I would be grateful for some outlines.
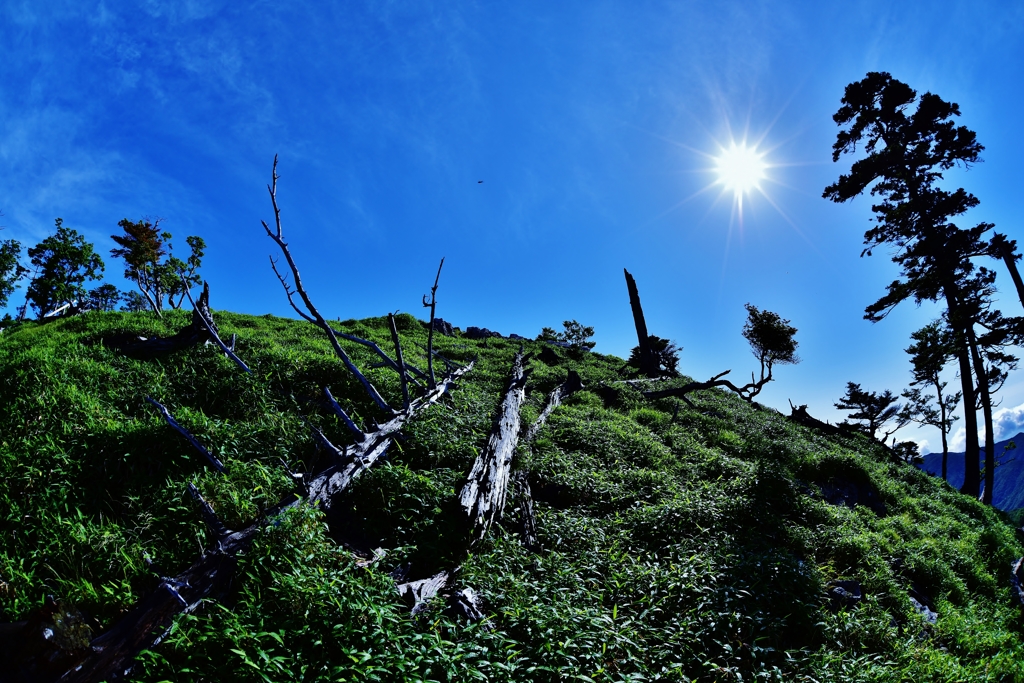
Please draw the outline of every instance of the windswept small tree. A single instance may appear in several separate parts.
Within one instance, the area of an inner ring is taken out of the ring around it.
[[[766,384],[774,379],[772,373],[775,364],[795,364],[801,362],[796,353],[798,342],[794,339],[797,329],[790,325],[790,321],[771,311],[763,311],[749,303],[745,305],[748,316],[741,333],[749,343],[753,353],[760,363],[760,379],[751,372],[751,382],[742,386],[737,386],[730,381],[722,378],[732,370],[727,370],[704,382],[690,382],[681,387],[644,392],[645,397],[653,399],[672,396],[680,397],[693,407],[686,394],[715,387],[724,387],[735,393],[748,402],[752,402]],[[631,359],[639,363],[642,356],[639,346],[633,349]],[[674,353],[677,349],[669,343]],[[651,335],[650,340],[659,340]]]
[[[190,248],[190,254],[185,262],[172,255],[171,232],[159,230],[161,219],[132,221],[126,218],[117,223],[125,233],[110,236],[121,247],[111,250],[111,255],[125,261],[125,278],[135,283],[151,309],[161,318],[165,298],[169,306],[174,309],[180,308],[186,295],[186,285],[189,289],[200,282],[197,272],[200,266],[206,245],[202,238],[190,235],[186,240]]]
[[[931,426],[940,430],[942,445],[941,475],[943,480],[947,480],[948,448],[948,435],[956,418],[953,413],[963,396],[959,390],[951,394],[946,392],[947,382],[942,381],[941,375],[945,367],[956,358],[956,351],[951,331],[940,321],[935,321],[915,332],[911,336],[915,343],[905,350],[911,356],[913,380],[909,389],[901,394],[907,401],[902,410],[901,417],[922,426]],[[932,395],[925,393],[926,388]]]
[[[751,394],[751,398],[757,394],[766,383],[772,381],[772,371],[775,364],[783,365],[799,363],[800,360],[796,354],[798,343],[795,339],[797,329],[791,326],[789,320],[783,319],[776,313],[766,310],[762,311],[748,302],[745,306],[748,313],[748,317],[741,334],[749,342],[753,354],[760,364],[760,381],[756,383],[756,390]]]
[[[55,220],[56,232],[27,251],[36,274],[29,286],[27,294],[28,302],[40,318],[62,305],[83,302],[86,296],[85,280],[100,280],[105,265],[99,255],[95,253],[94,245],[86,241],[83,235],[72,229],[64,227],[61,217]]]
[[[596,331],[590,326],[585,326],[575,320],[565,320],[563,324],[564,331],[558,333],[552,327],[544,327],[536,339],[538,341],[549,341],[567,344],[573,348],[591,350],[596,346],[596,342],[590,340]]]
[[[888,390],[880,393],[863,390],[859,384],[848,381],[846,393],[835,405],[839,410],[850,411],[849,419],[861,421],[860,427],[874,439],[878,440],[884,444],[892,434],[910,422],[901,414],[902,406],[897,401],[897,396]],[[895,425],[890,430],[885,428],[891,423]],[[884,432],[881,437],[877,436],[880,431]]]

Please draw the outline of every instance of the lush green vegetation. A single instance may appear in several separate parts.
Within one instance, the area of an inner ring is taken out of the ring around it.
[[[341,539],[330,539],[319,511],[303,506],[268,527],[241,562],[231,596],[177,620],[167,639],[141,660],[135,675],[142,681],[509,680],[1024,681],[1024,618],[1008,592],[1009,563],[1024,552],[1007,517],[886,454],[865,435],[831,438],[793,424],[778,413],[715,390],[690,395],[699,411],[668,399],[650,403],[632,386],[618,384],[618,396],[584,389],[556,410],[531,449],[520,450],[518,465],[531,473],[542,549],[531,554],[510,531],[498,527],[463,566],[461,582],[483,595],[487,620],[476,624],[454,621],[435,610],[412,620],[386,572],[408,563],[414,578],[445,566],[456,550],[453,498],[488,432],[518,341],[434,337],[435,347],[454,361],[478,356],[477,366],[445,399],[414,422],[384,461],[361,477],[348,495],[350,527]],[[187,323],[187,311],[166,311],[162,321],[149,314],[92,312],[46,323],[25,322],[0,338],[0,622],[21,619],[50,595],[87,612],[106,628],[160,580],[188,566],[210,540],[185,485],[194,481],[228,526],[244,526],[293,487],[286,468],[308,472],[318,456],[304,419],[318,425],[338,445],[349,435],[318,399],[326,384],[359,422],[381,417],[312,325],[287,319],[217,313],[222,333],[238,333],[237,351],[254,370],[247,377],[210,345],[154,361],[133,361],[102,346],[100,338],[119,331],[169,335]],[[547,393],[574,368],[590,390],[628,374],[622,359],[551,346],[559,362],[534,360],[526,419],[537,417]],[[227,477],[212,473],[144,400],[147,395],[162,401],[227,466]],[[826,503],[820,487],[839,480],[875,488],[887,511]],[[859,580],[865,597],[856,607],[831,610],[825,595],[830,580]],[[341,328],[385,345],[390,338],[383,318],[339,323]],[[404,314],[397,319],[407,353],[415,357],[426,336],[423,324]],[[907,592],[912,587],[932,599],[939,616],[931,625],[916,611]],[[395,374],[372,368],[368,373],[385,397],[401,395]],[[340,541],[384,554],[367,568]],[[362,346],[348,345],[355,362],[367,369],[375,361]]]

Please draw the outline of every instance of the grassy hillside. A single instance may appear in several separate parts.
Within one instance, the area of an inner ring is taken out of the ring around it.
[[[555,349],[557,360],[537,360],[540,343],[524,342],[534,354],[525,418],[533,421],[550,390],[575,369],[587,386],[555,411],[531,448],[520,448],[516,466],[531,472],[541,549],[532,553],[507,529],[497,527],[463,565],[460,581],[483,597],[486,621],[474,623],[448,618],[438,608],[414,620],[396,593],[390,571],[407,567],[413,579],[448,566],[460,541],[455,494],[487,436],[518,341],[439,338],[436,346],[454,361],[478,357],[477,365],[442,401],[416,420],[383,461],[361,476],[347,496],[345,526],[333,540],[318,510],[303,505],[267,526],[240,564],[230,596],[177,619],[171,633],[139,662],[133,675],[141,681],[302,681],[339,680],[644,681],[1024,681],[1024,617],[1009,595],[1009,563],[1024,551],[1007,518],[907,465],[890,462],[866,437],[829,438],[716,390],[693,395],[699,410],[679,408],[673,398],[651,403],[630,385],[610,384],[625,377],[621,358]],[[163,323],[145,314],[91,313],[42,325],[30,323],[0,336],[0,623],[25,618],[50,595],[91,615],[94,634],[112,624],[160,580],[188,566],[211,540],[186,487],[192,481],[232,529],[246,525],[295,486],[287,470],[310,471],[319,455],[304,419],[318,426],[339,446],[351,436],[319,399],[325,384],[360,423],[382,418],[312,325],[288,319],[214,313],[223,334],[238,333],[237,353],[254,369],[249,377],[209,345],[149,362],[129,359],[101,345],[100,338],[120,331],[168,335],[188,323],[186,313],[172,312]],[[226,477],[212,471],[143,399],[156,397],[227,466]],[[835,580],[858,580],[865,598],[853,607],[833,607],[825,596]],[[398,316],[406,352],[423,366],[424,326],[410,316]],[[876,493],[880,506],[832,504],[822,495],[845,486]],[[383,318],[340,323],[341,329],[390,345]],[[401,396],[397,376],[384,368],[366,371],[385,397]],[[928,623],[911,602],[910,591],[932,603],[939,619]],[[345,344],[356,362],[367,369],[377,360],[363,346]],[[376,549],[379,560],[356,562]],[[598,392],[602,381],[619,390]]]

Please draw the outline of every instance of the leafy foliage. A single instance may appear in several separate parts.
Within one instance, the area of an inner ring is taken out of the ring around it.
[[[55,220],[56,232],[28,250],[28,255],[35,270],[34,276],[28,288],[28,301],[40,318],[59,306],[84,300],[86,295],[84,284],[85,280],[99,280],[104,269],[103,261],[81,234],[73,229],[64,227],[61,217]]]
[[[593,327],[583,325],[575,320],[565,320],[563,324],[564,330],[558,333],[552,327],[544,327],[536,339],[538,341],[550,341],[564,343],[573,348],[589,350],[596,346],[596,342],[590,340],[595,332]]]
[[[879,431],[892,421],[896,421],[896,426],[888,431],[884,431],[879,440],[885,442],[891,434],[908,423],[909,418],[901,414],[902,406],[896,402],[898,398],[889,390],[879,393],[863,390],[859,384],[848,382],[846,394],[835,403],[835,407],[841,410],[850,411],[850,419],[860,420],[864,429],[872,438],[876,438]]]
[[[679,353],[683,350],[673,342],[655,335],[649,335],[648,344],[654,357],[659,373],[664,376],[678,376]],[[633,347],[627,362],[628,366],[641,369],[642,361],[640,345]]]
[[[169,306],[174,309],[179,308],[185,298],[186,288],[190,288],[201,281],[197,274],[206,245],[202,238],[190,235],[186,240],[190,248],[190,254],[185,262],[169,254],[172,248],[169,241],[172,237],[171,233],[159,229],[160,219],[153,222],[145,219],[133,222],[126,218],[118,223],[125,234],[110,236],[121,248],[111,250],[112,256],[124,259],[126,266],[124,276],[137,284],[142,296],[152,310],[159,314],[163,309],[165,296]],[[129,305],[129,310],[137,309],[138,303],[134,298]]]
[[[17,282],[29,271],[20,264],[21,244],[15,240],[0,241],[0,307],[6,306],[10,296],[14,292]]]

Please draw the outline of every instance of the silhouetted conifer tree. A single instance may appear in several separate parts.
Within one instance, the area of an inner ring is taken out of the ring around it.
[[[945,171],[957,165],[965,167],[980,160],[981,146],[974,132],[963,126],[955,126],[952,118],[960,114],[958,106],[928,92],[919,97],[914,89],[883,72],[871,72],[863,79],[847,86],[834,120],[842,127],[833,148],[833,160],[855,151],[860,142],[867,155],[852,164],[850,172],[825,189],[823,196],[836,202],[845,202],[868,190],[880,200],[872,206],[876,223],[864,234],[864,255],[881,246],[894,247],[893,261],[901,266],[901,279],[890,283],[887,294],[866,308],[866,318],[877,322],[905,299],[945,301],[961,376],[966,434],[964,494],[978,496],[980,459],[975,390],[969,334],[975,322],[963,305],[966,283],[975,271],[972,257],[993,255],[992,246],[981,238],[993,225],[985,223],[963,230],[950,221],[978,204],[978,199],[963,189],[947,190],[935,187]]]

